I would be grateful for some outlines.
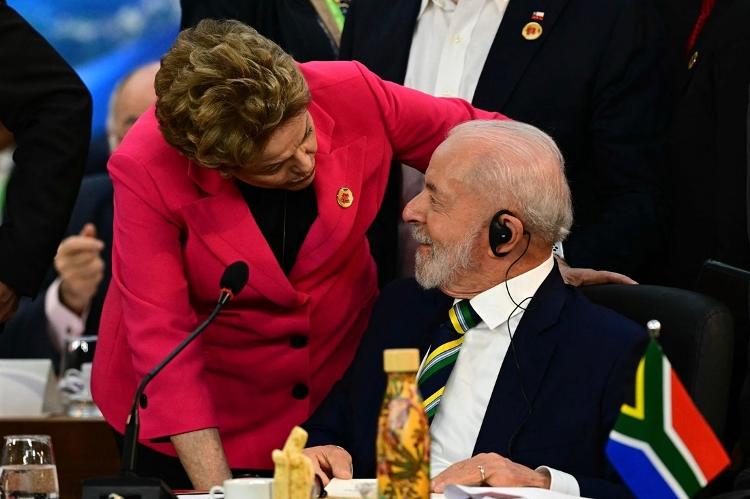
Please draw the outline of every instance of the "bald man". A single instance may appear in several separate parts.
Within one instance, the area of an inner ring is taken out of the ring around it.
[[[159,62],[153,62],[140,67],[127,75],[119,82],[113,91],[110,98],[107,123],[107,133],[110,153],[119,145],[126,133],[142,113],[155,102],[154,79],[159,67]]]
[[[35,301],[24,306],[6,327],[7,338],[0,338],[0,356],[17,357],[50,357],[57,360],[67,337],[78,337],[84,334],[97,334],[99,318],[110,275],[110,251],[112,236],[112,185],[106,173],[84,177],[67,232],[69,236],[60,243],[54,262],[56,274],[54,280]],[[118,146],[129,129],[143,112],[155,102],[154,79],[159,66],[157,61],[140,67],[129,73],[118,82],[110,97],[107,130],[110,152]]]
[[[551,138],[537,128],[515,121],[470,121],[456,127],[435,151],[426,170],[424,189],[405,206],[403,216],[418,243],[414,278],[395,282],[384,289],[373,311],[370,324],[351,367],[304,426],[309,433],[307,453],[325,484],[331,478],[371,477],[376,472],[375,440],[379,410],[386,384],[382,352],[388,348],[419,348],[424,357],[418,381],[430,423],[432,492],[442,493],[448,484],[530,487],[545,488],[575,496],[616,498],[631,497],[604,456],[604,444],[627,393],[648,338],[642,326],[588,301],[577,289],[564,283],[552,253],[553,244],[566,238],[573,220],[571,197],[559,150]],[[448,321],[451,308],[458,321]]]

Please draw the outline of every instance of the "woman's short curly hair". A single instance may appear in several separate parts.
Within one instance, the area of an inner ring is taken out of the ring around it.
[[[204,20],[195,27],[181,32],[174,45],[163,58],[155,82],[157,99],[156,115],[165,140],[188,157],[205,166],[213,167],[250,165],[264,148],[271,134],[279,125],[303,112],[310,102],[310,94],[306,83],[294,60],[277,45],[241,22]]]

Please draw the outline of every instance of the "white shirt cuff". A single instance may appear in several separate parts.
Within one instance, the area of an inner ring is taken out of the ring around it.
[[[58,351],[63,351],[66,337],[79,337],[83,334],[85,327],[85,321],[89,312],[88,307],[84,312],[82,317],[69,309],[60,301],[59,294],[59,290],[62,280],[58,277],[49,287],[45,295],[45,311],[48,333],[53,344]]]
[[[546,470],[550,475],[550,490],[556,492],[566,494],[577,497],[580,497],[580,487],[575,477],[569,474],[546,466],[541,466],[535,469],[538,471]]]

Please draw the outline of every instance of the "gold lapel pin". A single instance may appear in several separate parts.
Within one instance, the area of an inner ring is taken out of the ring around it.
[[[697,61],[699,56],[699,52],[695,50],[691,56],[688,63],[688,69],[691,70]]]
[[[353,192],[347,187],[342,187],[338,190],[337,197],[337,202],[341,208],[348,208],[353,204],[354,198]]]
[[[525,39],[530,41],[538,39],[542,34],[543,30],[541,25],[537,22],[531,21],[524,26],[522,30],[522,35]]]

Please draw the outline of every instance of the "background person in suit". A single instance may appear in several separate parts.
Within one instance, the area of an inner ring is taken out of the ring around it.
[[[383,291],[353,365],[306,424],[310,447],[306,451],[326,477],[349,475],[350,463],[358,476],[372,476],[375,470],[374,446],[379,408],[385,387],[382,360],[382,349],[418,347],[424,352],[437,350],[440,324],[447,322],[450,306],[461,300],[472,308],[474,326],[442,341],[464,338],[453,365],[436,370],[429,380],[444,376],[438,384],[419,381],[426,400],[434,389],[445,387],[430,427],[433,491],[441,492],[447,484],[544,487],[570,494],[591,497],[630,497],[604,456],[604,447],[648,340],[643,327],[589,302],[575,289],[565,285],[552,256],[552,243],[564,239],[572,222],[571,202],[559,151],[548,136],[534,127],[516,122],[470,122],[457,126],[431,158],[424,190],[405,207],[403,219],[414,225],[414,238],[419,242],[414,279],[399,281]],[[428,356],[421,369],[430,373],[432,362]],[[434,364],[450,360],[439,356]]]
[[[748,145],[747,134],[748,87],[750,83],[750,30],[744,28],[750,25],[750,2],[739,0],[698,1],[702,9],[688,9],[683,2],[662,0],[657,3],[661,6],[672,49],[669,53],[672,111],[667,143],[667,193],[672,215],[666,281],[670,285],[687,288],[694,287],[702,264],[707,259],[715,259],[750,271],[750,241],[748,237],[747,196]],[[694,13],[686,23],[675,13],[681,9]],[[688,237],[696,228],[700,226],[700,237]]]
[[[668,72],[672,110],[667,137],[666,195],[670,210],[669,246],[665,260],[663,282],[671,286],[700,290],[699,276],[704,262],[711,258],[750,271],[750,239],[748,235],[748,89],[750,82],[750,3],[744,0],[660,0],[655,3],[660,7],[669,43],[665,68]],[[727,423],[725,433],[730,448],[740,433],[750,434],[750,421],[740,409],[740,396],[743,376],[748,370],[748,317],[735,317],[735,344]],[[744,467],[750,463],[750,445],[744,452]],[[728,298],[720,293],[714,296],[723,301]]]
[[[54,261],[55,272],[48,276],[44,291],[33,301],[24,301],[18,312],[8,324],[4,335],[0,337],[0,357],[17,358],[51,358],[57,364],[66,337],[97,333],[103,303],[110,277],[113,208],[112,203],[112,183],[106,174],[85,176],[66,232],[67,236],[60,245]],[[129,72],[116,86],[111,95],[108,113],[107,127],[110,150],[114,151],[130,127],[145,110],[155,102],[154,79],[159,63],[151,63]]]
[[[180,0],[182,12],[181,30],[195,26],[203,19],[232,19],[240,21],[254,28],[262,35],[272,40],[300,62],[327,60],[335,60],[338,55],[343,17],[349,2],[328,2],[324,0]]]
[[[343,34],[340,58],[360,61],[380,77],[437,95],[462,97],[480,108],[497,111],[545,130],[556,140],[565,157],[577,221],[563,247],[564,259],[573,266],[609,269],[641,277],[651,249],[658,247],[657,216],[657,176],[660,164],[663,107],[660,102],[658,65],[660,45],[652,7],[644,0],[617,0],[603,3],[596,0],[405,0],[398,2],[358,0],[350,7]],[[380,243],[372,249],[381,268],[381,284],[393,278],[396,255],[403,258],[399,269],[403,275],[411,273],[413,249],[407,227],[402,226],[397,250],[395,225],[402,205],[418,192],[421,180],[411,172],[405,177],[401,205],[398,198],[398,173],[394,171],[381,214],[376,222]]]
[[[13,134],[15,142],[14,170],[7,188],[2,227],[0,225],[0,322],[6,322],[16,309],[19,296],[34,296],[43,280],[71,213],[84,167],[89,143],[91,119],[91,100],[88,92],[76,74],[54,49],[17,13],[0,0],[0,122]]]

